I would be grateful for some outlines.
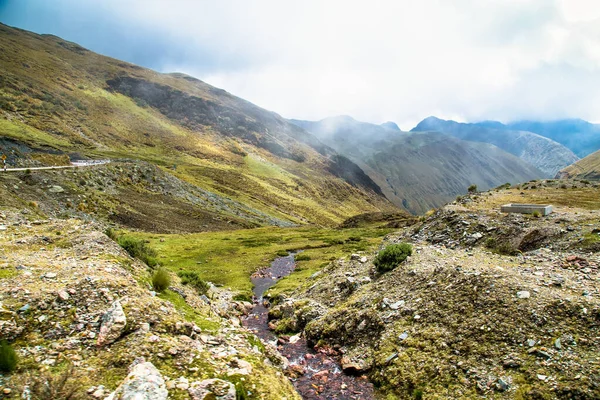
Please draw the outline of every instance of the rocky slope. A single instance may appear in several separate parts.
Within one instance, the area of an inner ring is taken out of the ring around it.
[[[66,398],[66,393],[73,391],[72,399],[124,399],[128,398],[163,399],[200,399],[215,398],[233,400],[237,398],[288,399],[299,398],[281,371],[282,358],[273,347],[262,342],[240,325],[240,317],[252,307],[249,303],[232,301],[230,293],[212,287],[204,297],[174,276],[170,289],[158,295],[150,290],[148,267],[127,253],[100,231],[97,224],[75,219],[58,219],[36,220],[29,214],[4,207],[0,215],[0,337],[10,340],[20,358],[15,373],[0,376],[0,398],[30,398]]]
[[[357,163],[378,185],[389,199],[396,205],[416,214],[423,213],[432,208],[440,206],[454,199],[457,195],[464,194],[469,186],[473,184],[484,190],[509,182],[516,183],[541,177],[543,173],[520,159],[494,146],[484,143],[468,142],[435,132],[419,133],[402,132],[388,123],[381,126],[357,121],[349,117],[334,117],[315,122],[293,120],[293,122],[313,133],[321,140]]]
[[[596,180],[600,180],[600,149],[594,153],[561,170],[557,175],[557,178],[565,179],[566,178],[574,178]]]
[[[600,222],[600,186],[571,181],[566,189],[561,181],[542,181],[496,191],[467,196],[432,213],[413,226],[387,236],[381,247],[400,242],[413,243],[413,256],[389,273],[377,273],[372,263],[375,254],[358,254],[334,261],[301,290],[276,299],[279,303],[271,312],[273,328],[283,324],[301,331],[309,343],[336,353],[347,373],[367,374],[391,398],[538,398],[591,399],[600,397],[600,366],[598,357],[600,317],[600,239],[598,227]],[[499,205],[505,202],[526,202],[544,199],[555,204],[555,213],[545,217],[500,214]],[[561,197],[564,191],[581,194],[581,203],[574,196],[569,203]]]
[[[438,131],[464,140],[489,143],[494,145],[518,157],[542,171],[546,178],[554,177],[559,170],[577,161],[578,157],[566,147],[555,141],[531,132],[490,128],[476,124],[458,123],[454,121],[448,121],[429,116],[410,131]]]
[[[72,158],[81,157],[142,160],[161,166],[177,167],[172,171],[164,170],[204,190],[229,198],[275,218],[295,223],[311,222],[326,225],[334,225],[359,212],[389,210],[394,208],[383,196],[375,183],[357,166],[303,130],[277,115],[194,78],[181,74],[163,74],[93,53],[78,45],[50,35],[41,35],[0,25],[0,124],[3,139],[0,151],[8,154],[11,165],[34,156],[40,158],[49,153],[68,155]]]

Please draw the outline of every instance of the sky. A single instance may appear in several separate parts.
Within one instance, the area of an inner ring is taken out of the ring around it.
[[[497,120],[507,122],[523,119],[553,120],[563,118],[578,118],[600,122],[600,0],[305,0],[301,1],[279,0],[0,0],[0,22],[39,33],[50,33],[78,43],[91,50],[163,72],[184,72],[288,118],[316,120],[336,115],[350,115],[356,119],[376,123],[395,121],[405,131],[429,115],[462,121]]]

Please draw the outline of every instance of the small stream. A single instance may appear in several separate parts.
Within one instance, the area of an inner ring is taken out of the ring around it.
[[[255,304],[253,310],[243,322],[245,326],[251,330],[262,339],[272,343],[277,341],[277,349],[290,361],[290,369],[296,377],[290,378],[295,388],[303,399],[327,400],[334,399],[342,400],[371,399],[375,398],[373,386],[365,376],[351,376],[343,373],[338,363],[339,355],[332,351],[316,351],[308,347],[304,337],[295,343],[290,343],[285,337],[279,338],[268,328],[268,309],[263,303],[263,294],[281,278],[290,274],[295,267],[294,253],[287,256],[276,258],[269,267],[259,271],[251,277],[254,286]]]

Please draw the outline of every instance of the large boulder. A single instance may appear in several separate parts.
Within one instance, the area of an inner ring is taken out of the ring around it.
[[[193,382],[188,390],[191,400],[236,400],[236,393],[235,386],[230,382],[219,379],[208,379],[198,382]]]
[[[97,341],[97,346],[103,346],[112,343],[120,337],[125,329],[127,321],[122,307],[119,301],[117,299],[111,306],[103,316]]]
[[[150,362],[143,361],[133,365],[129,374],[118,388],[109,396],[104,400],[166,400],[168,395],[164,379],[156,367]]]

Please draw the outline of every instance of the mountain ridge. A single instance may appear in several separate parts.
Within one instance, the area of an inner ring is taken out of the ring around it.
[[[570,150],[559,143],[540,135],[525,131],[515,131],[500,129],[495,129],[480,125],[440,119],[436,117],[430,116],[419,123],[411,132],[420,131],[438,131],[464,140],[490,143],[520,158],[543,171],[546,177],[553,177],[561,169],[578,160],[577,156]]]

